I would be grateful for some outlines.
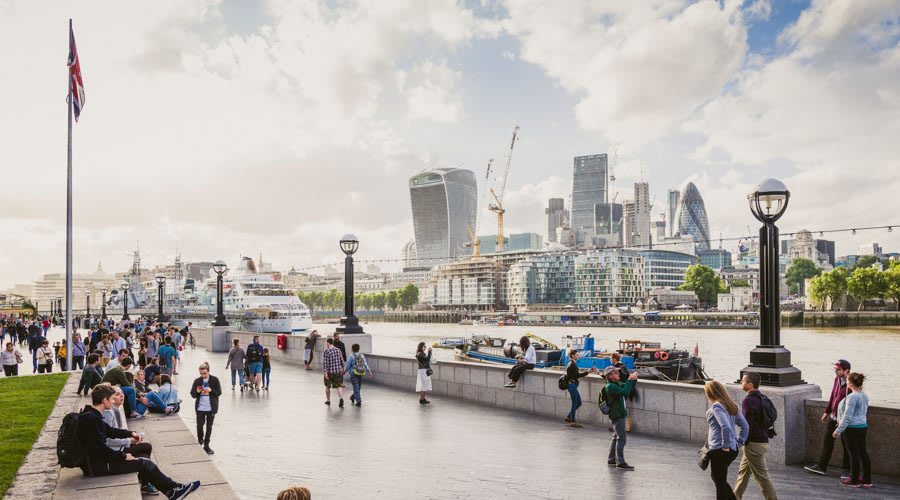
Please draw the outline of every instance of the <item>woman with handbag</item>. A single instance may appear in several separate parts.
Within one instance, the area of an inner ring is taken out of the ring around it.
[[[738,450],[747,440],[749,433],[749,426],[740,409],[730,396],[725,388],[720,382],[713,380],[706,383],[704,388],[707,399],[712,403],[706,414],[709,429],[706,447],[711,472],[711,476],[716,488],[716,500],[728,500],[737,499],[727,479],[728,469],[737,456]],[[736,427],[740,427],[740,434],[736,436]]]
[[[50,346],[48,340],[44,340],[40,348],[38,348],[37,353],[38,373],[52,373],[52,371],[55,355],[54,351]]]
[[[420,396],[419,404],[428,404],[431,402],[426,399],[426,392],[432,390],[432,386],[431,375],[434,373],[431,367],[432,357],[432,348],[428,347],[426,353],[426,346],[425,342],[420,342],[417,347],[416,358],[418,366],[416,389]]]

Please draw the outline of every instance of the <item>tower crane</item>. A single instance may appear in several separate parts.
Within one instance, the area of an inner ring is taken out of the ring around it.
[[[473,247],[473,257],[480,257],[480,244],[475,233],[470,225],[467,225],[467,230],[471,238],[471,242],[464,243],[468,248],[469,246]]]
[[[497,214],[498,227],[496,251],[501,253],[505,248],[505,243],[503,231],[503,222],[505,210],[503,206],[503,199],[504,195],[510,168],[512,155],[517,138],[517,134],[520,127],[517,124],[514,128],[505,166],[504,167],[503,179],[500,186],[500,191],[499,196],[492,187],[490,191],[496,203],[489,204],[489,210]]]

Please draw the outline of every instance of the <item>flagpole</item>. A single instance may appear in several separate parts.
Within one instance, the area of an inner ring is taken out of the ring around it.
[[[69,371],[73,369],[72,341],[73,337],[72,326],[73,321],[71,296],[72,292],[72,225],[73,221],[72,200],[72,122],[73,112],[71,70],[67,65],[67,86],[68,90],[67,107],[68,134],[67,151],[67,204],[66,249],[66,282],[65,289],[66,311],[65,317],[66,333],[66,364]],[[72,31],[72,20],[69,20],[70,38]]]

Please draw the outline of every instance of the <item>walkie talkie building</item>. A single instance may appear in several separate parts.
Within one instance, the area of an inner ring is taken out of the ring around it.
[[[470,241],[467,225],[474,231],[476,227],[477,205],[477,183],[474,173],[470,170],[458,168],[434,168],[411,177],[409,183],[415,237],[416,257],[419,266],[432,267],[456,257],[471,254],[471,248],[466,248],[466,243]]]

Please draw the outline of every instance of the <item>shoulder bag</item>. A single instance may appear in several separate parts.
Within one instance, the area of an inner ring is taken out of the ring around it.
[[[707,445],[705,445],[698,450],[698,464],[701,469],[705,471],[708,467],[710,460],[709,453],[710,451]]]

